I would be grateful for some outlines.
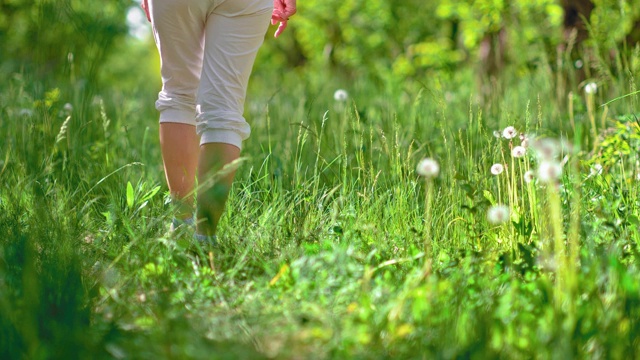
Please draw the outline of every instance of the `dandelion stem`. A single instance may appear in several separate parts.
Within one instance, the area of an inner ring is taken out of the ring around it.
[[[568,280],[569,293],[571,294],[568,298],[572,300],[575,294],[578,278],[577,270],[579,260],[580,246],[580,232],[581,190],[577,159],[573,158],[569,167],[572,171],[570,178],[572,181],[572,187],[571,208],[568,238],[569,255],[568,260],[567,267],[569,279]],[[571,300],[570,309],[570,314],[575,314],[575,304]]]
[[[593,94],[587,94],[587,104],[588,116],[591,124],[593,140],[593,149],[597,148],[598,142],[598,136],[596,123],[595,118],[595,106],[594,102],[595,102]]]
[[[556,278],[554,296],[557,307],[559,310],[565,299],[566,272],[566,254],[563,236],[563,224],[560,197],[558,191],[558,184],[548,184],[547,188],[548,202],[548,211],[553,241],[553,251],[556,267]]]
[[[425,201],[425,230],[424,232],[425,236],[424,241],[425,263],[425,268],[427,268],[430,264],[432,256],[432,241],[433,243],[432,234],[432,212],[433,190],[432,182],[430,178],[426,178],[425,181],[426,190]]]

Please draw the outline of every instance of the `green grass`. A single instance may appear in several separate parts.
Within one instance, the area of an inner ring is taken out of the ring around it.
[[[168,234],[168,222],[172,215],[162,171],[152,93],[119,89],[103,90],[71,83],[49,86],[16,74],[0,90],[0,260],[0,357],[5,358],[373,358],[631,358],[640,351],[639,210],[637,95],[622,98],[605,108],[590,105],[582,92],[557,102],[551,74],[543,69],[510,80],[501,99],[490,106],[475,101],[473,76],[465,70],[455,75],[435,73],[425,79],[391,79],[384,85],[304,72],[275,80],[258,65],[246,107],[252,130],[220,230],[220,246],[211,259],[197,259],[188,250],[189,234]],[[570,156],[557,183],[523,182],[521,176],[541,163],[532,149],[522,160],[511,157],[509,140],[495,138],[492,133],[510,125],[534,138],[568,139],[563,151]],[[623,79],[600,81],[595,105],[634,91],[638,74],[627,73]],[[416,174],[416,164],[427,156],[440,163],[440,175],[428,183]],[[510,222],[496,225],[487,221],[487,210],[500,202],[511,208]],[[334,102],[333,91],[345,87],[350,96],[347,102]],[[493,163],[508,165],[500,176],[489,174]],[[595,163],[604,166],[601,174],[589,174]],[[598,140],[592,138],[594,118]]]

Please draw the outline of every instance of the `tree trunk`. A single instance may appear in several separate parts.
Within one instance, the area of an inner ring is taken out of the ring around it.
[[[563,34],[563,40],[557,48],[557,76],[556,93],[559,104],[564,104],[567,92],[577,88],[586,78],[592,62],[591,50],[586,48],[583,43],[589,38],[589,33],[587,25],[595,5],[589,0],[560,0],[564,11]]]
[[[636,19],[633,26],[625,38],[626,44],[630,49],[633,48],[636,44],[640,43],[640,19]]]
[[[587,26],[585,21],[589,21],[591,13],[595,6],[590,0],[562,0],[561,3],[564,10],[564,38],[565,42],[574,41],[575,48],[579,48],[583,41],[589,37]],[[572,39],[574,35],[576,39]]]
[[[480,44],[478,56],[479,56],[479,89],[481,98],[484,104],[489,105],[502,95],[501,74],[506,64],[507,33],[505,28],[501,27],[498,31],[493,31],[486,34]]]

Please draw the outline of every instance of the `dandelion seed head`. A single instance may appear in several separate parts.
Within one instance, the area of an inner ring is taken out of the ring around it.
[[[545,161],[548,161],[556,159],[560,152],[560,144],[557,140],[549,138],[543,138],[533,142],[532,146],[536,153],[539,158]]]
[[[587,95],[592,95],[596,93],[597,91],[597,84],[593,82],[589,82],[591,83],[586,84],[584,90]]]
[[[431,158],[423,158],[418,164],[416,170],[419,175],[424,177],[429,178],[437,177],[439,173],[440,168],[438,162]]]
[[[537,176],[541,183],[548,183],[553,182],[557,180],[561,177],[562,173],[562,166],[558,162],[552,161],[544,161],[538,166]]]
[[[502,135],[505,139],[511,139],[515,138],[518,134],[514,126],[508,126],[503,130]]]
[[[552,272],[556,272],[558,268],[558,265],[556,260],[555,257],[549,256],[545,256],[543,257],[539,257],[538,260],[538,266],[542,269]]]
[[[487,220],[492,224],[496,225],[506,223],[509,219],[510,213],[509,209],[506,205],[502,205],[494,205],[489,208],[487,212]]]
[[[19,115],[23,117],[29,117],[33,116],[33,110],[25,108],[24,108],[19,111]]]
[[[347,100],[348,98],[348,94],[346,90],[342,89],[339,89],[335,91],[334,96],[334,100],[338,101],[339,102],[343,102]]]
[[[71,103],[67,103],[63,106],[63,110],[68,113],[72,112],[73,110],[73,105]]]
[[[601,164],[597,163],[593,165],[590,170],[590,176],[601,175],[603,171],[603,167]]]
[[[580,59],[579,59],[574,62],[574,65],[576,69],[581,69],[583,66],[583,61]]]
[[[526,148],[522,146],[515,146],[512,150],[511,152],[512,156],[516,158],[520,158],[524,156],[526,153]]]
[[[493,135],[494,137],[499,139],[500,137],[501,139],[501,134],[500,132],[496,130],[497,131],[493,131]]]
[[[524,173],[523,178],[526,184],[530,183],[535,179],[535,175],[533,171],[531,170],[529,170]]]
[[[496,175],[496,176],[500,174],[504,171],[504,167],[502,164],[498,163],[492,165],[490,170],[491,174]]]

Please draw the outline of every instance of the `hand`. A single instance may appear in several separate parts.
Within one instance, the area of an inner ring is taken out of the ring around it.
[[[271,22],[272,26],[279,22],[279,26],[274,35],[277,39],[286,28],[289,17],[296,13],[296,0],[274,0],[274,9],[272,15]]]
[[[144,0],[141,2],[141,6],[144,11],[149,22],[151,22],[150,14],[149,11],[148,0]]]

